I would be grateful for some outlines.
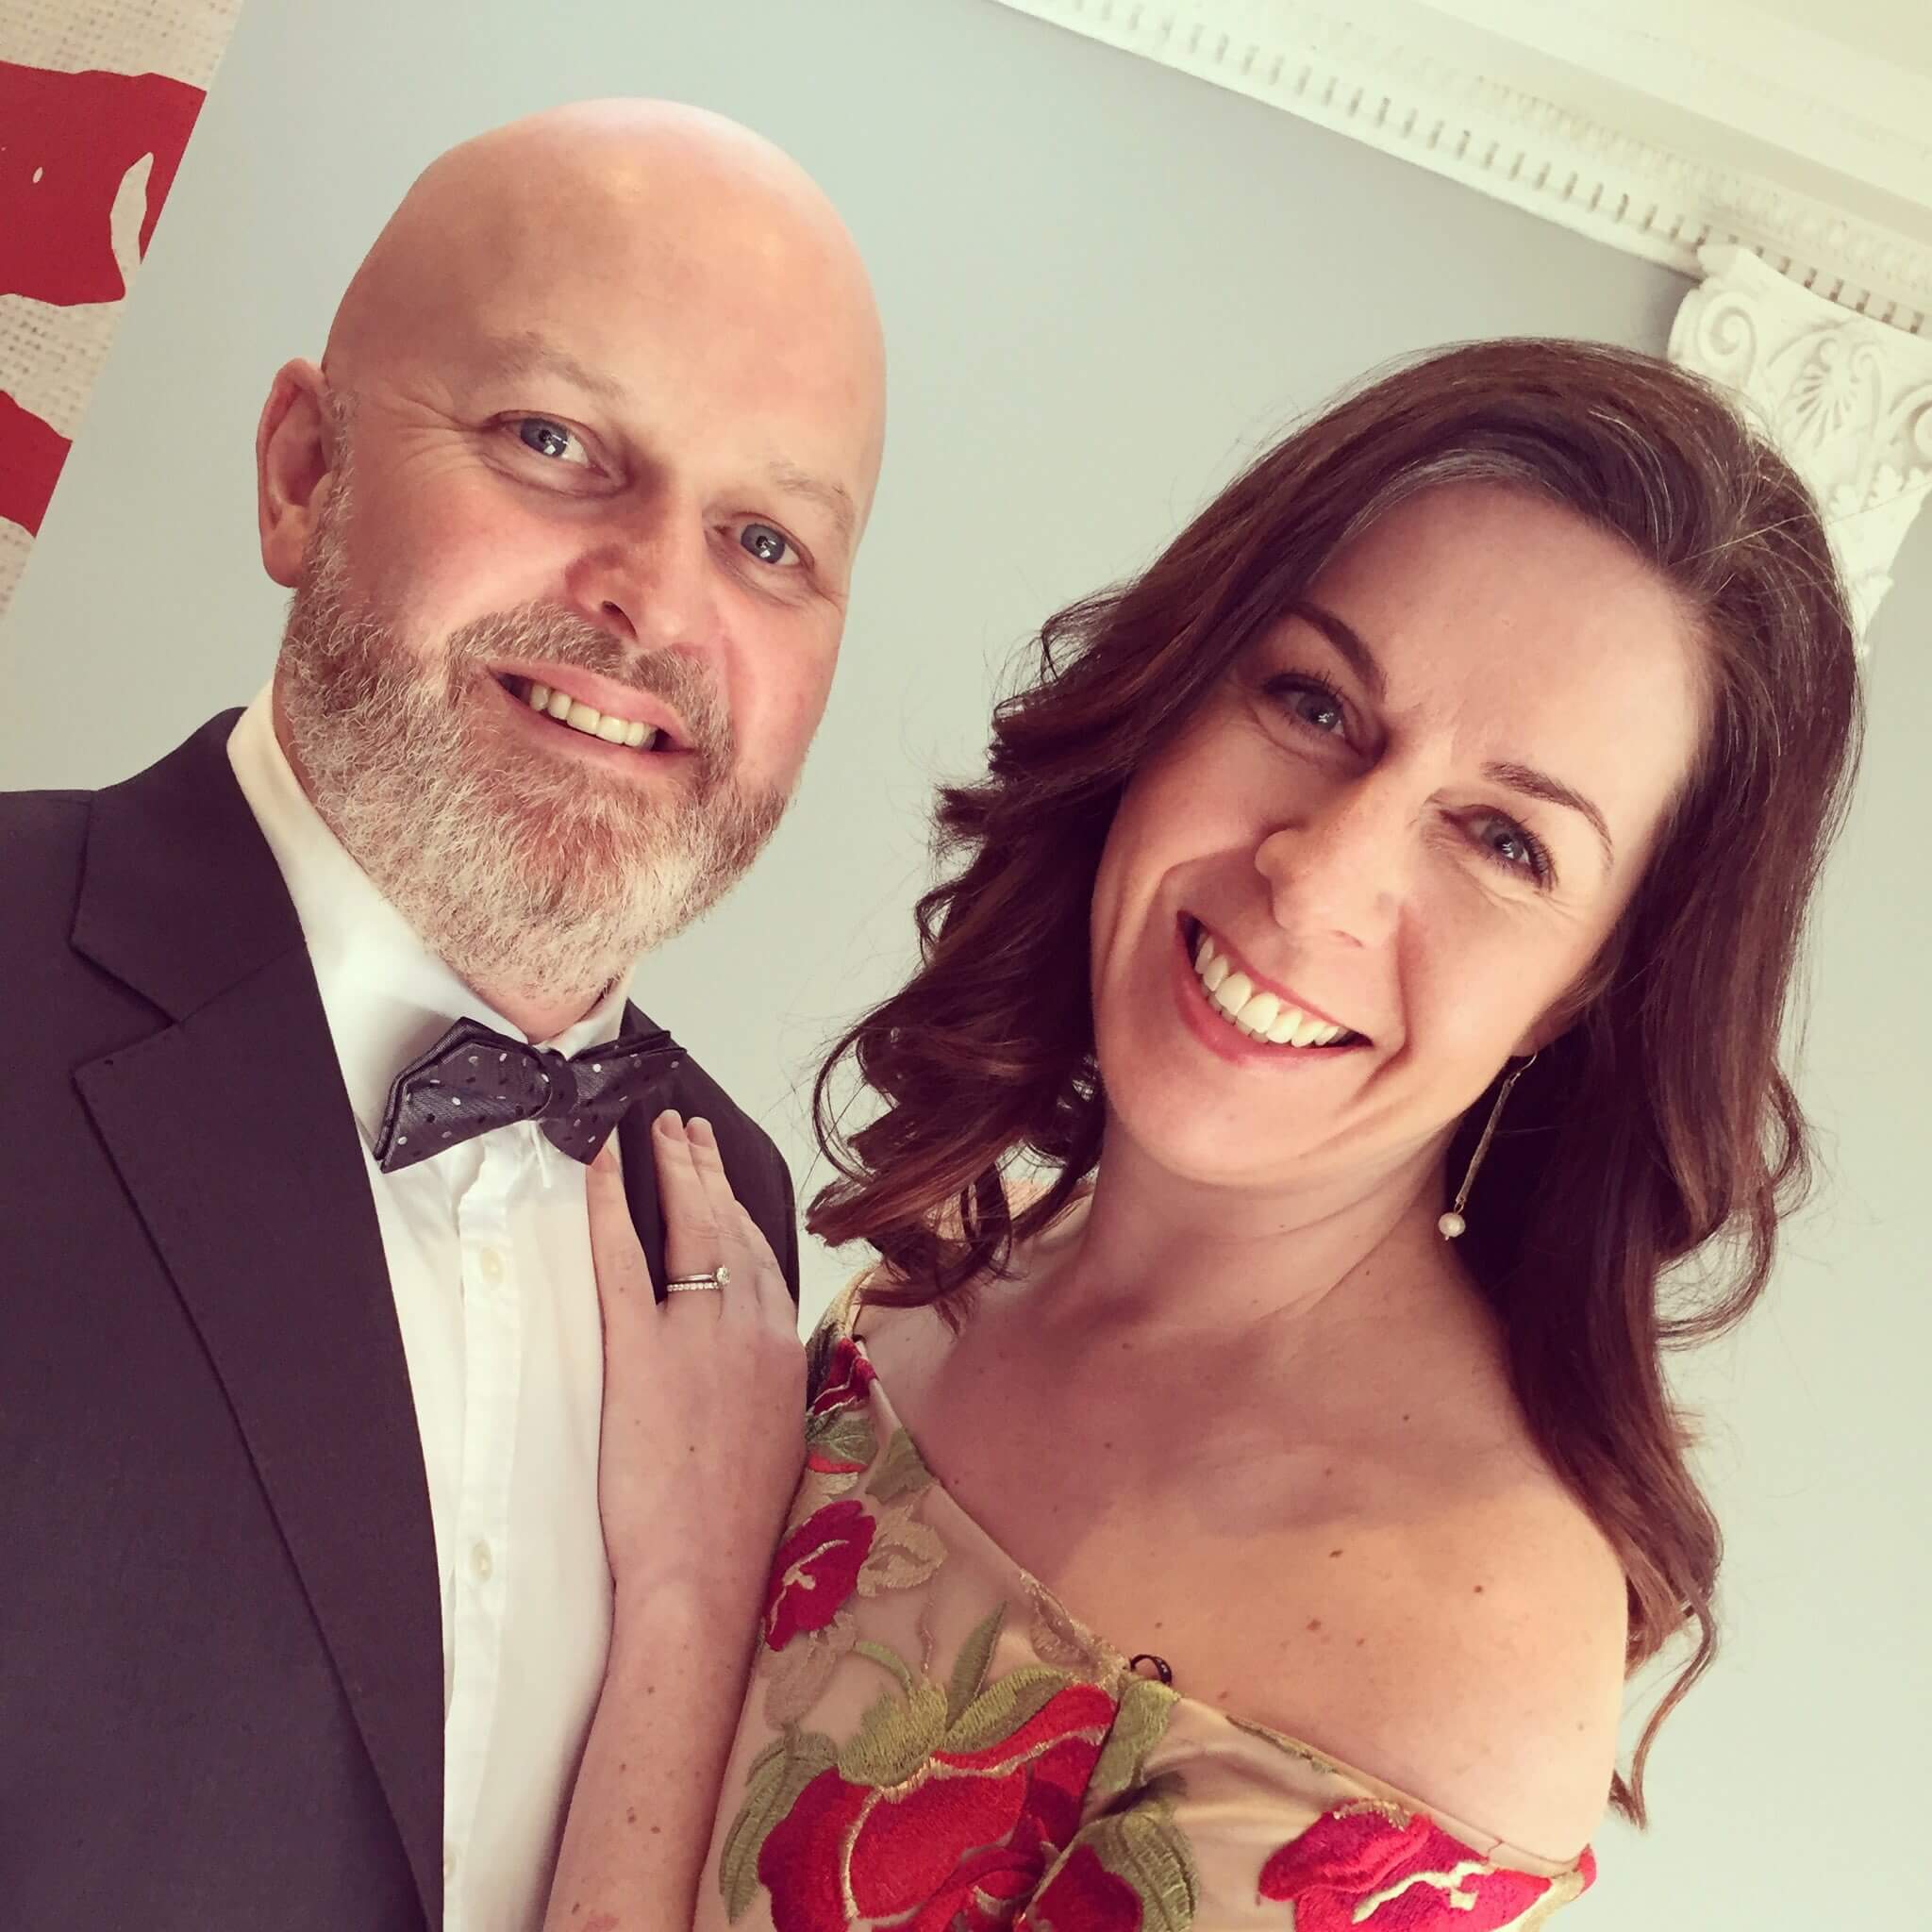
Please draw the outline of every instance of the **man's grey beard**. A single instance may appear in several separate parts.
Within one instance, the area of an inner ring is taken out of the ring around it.
[[[644,953],[699,917],[741,875],[774,830],[789,800],[779,792],[748,793],[730,779],[736,748],[729,719],[711,684],[684,658],[662,651],[642,655],[560,608],[537,606],[493,614],[464,626],[432,647],[415,643],[375,613],[349,608],[342,530],[350,513],[343,474],[325,502],[285,625],[277,687],[294,763],[320,817],[434,954],[484,996],[586,1008]],[[509,658],[581,668],[666,699],[684,722],[694,758],[689,791],[666,804],[659,789],[616,781],[577,759],[527,747],[491,710],[500,703],[488,664]]]

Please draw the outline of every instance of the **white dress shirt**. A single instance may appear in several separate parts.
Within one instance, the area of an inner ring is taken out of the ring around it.
[[[542,1916],[564,1816],[607,1657],[613,1596],[596,1504],[603,1345],[587,1223],[585,1171],[527,1122],[502,1127],[395,1174],[382,1174],[372,1154],[393,1076],[459,1017],[475,1017],[514,1039],[525,1037],[436,959],[321,821],[276,742],[267,691],[245,711],[227,745],[236,778],[275,855],[300,921],[362,1143],[420,1428],[441,1583],[445,1714],[443,1859],[447,1932],[533,1932]],[[619,983],[592,1012],[546,1043],[568,1055],[617,1036],[625,994]]]

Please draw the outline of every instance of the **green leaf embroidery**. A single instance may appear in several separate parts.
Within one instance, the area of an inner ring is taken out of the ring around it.
[[[948,1691],[948,1724],[955,1726],[982,1690],[1006,1613],[1005,1604],[1000,1605],[970,1633],[955,1662]]]
[[[931,1486],[935,1478],[924,1463],[913,1440],[903,1427],[894,1431],[867,1491],[882,1504],[913,1494]]]
[[[928,1759],[945,1729],[946,1708],[944,1691],[929,1681],[919,1681],[907,1696],[884,1695],[869,1710],[858,1731],[838,1755],[839,1774],[849,1783],[884,1789],[903,1783]]]
[[[744,1801],[720,1850],[719,1885],[729,1922],[735,1923],[751,1903],[758,1889],[758,1863],[767,1837],[791,1809],[808,1785],[835,1761],[832,1740],[822,1734],[788,1731],[758,1755],[750,1767]]]
[[[807,1424],[807,1443],[826,1460],[846,1465],[870,1466],[877,1455],[876,1434],[868,1416],[860,1410],[837,1411],[829,1418],[815,1418]]]
[[[1143,1804],[1102,1821],[1092,1830],[1091,1841],[1104,1865],[1134,1889],[1142,1906],[1141,1932],[1189,1932],[1199,1902],[1200,1879],[1188,1840],[1174,1822],[1167,1804]]]
[[[1162,1738],[1179,1693],[1163,1684],[1137,1677],[1128,1683],[1121,1698],[1117,1717],[1095,1768],[1089,1788],[1089,1801],[1108,1802],[1140,1780],[1147,1756]]]
[[[889,1647],[869,1640],[858,1640],[853,1646],[855,1653],[866,1657],[889,1672],[897,1679],[908,1694],[914,1689],[915,1679],[909,1666]]]
[[[1011,1736],[1049,1703],[1054,1696],[1076,1681],[1062,1671],[1038,1665],[1022,1665],[985,1689],[948,1729],[943,1742],[948,1752],[970,1753],[983,1751]]]

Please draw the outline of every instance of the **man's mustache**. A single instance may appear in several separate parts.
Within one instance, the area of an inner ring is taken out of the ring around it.
[[[708,770],[723,775],[735,764],[736,742],[728,711],[710,676],[676,652],[630,648],[609,632],[555,606],[531,605],[476,619],[449,635],[451,663],[481,664],[502,655],[584,671],[662,700],[684,721],[690,747],[699,754]]]

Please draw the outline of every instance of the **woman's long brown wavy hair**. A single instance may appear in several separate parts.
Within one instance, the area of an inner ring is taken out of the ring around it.
[[[1778,1057],[1808,899],[1851,788],[1862,717],[1848,606],[1812,500],[1790,469],[1710,389],[1653,358],[1577,341],[1503,341],[1438,352],[1358,390],[1269,450],[1224,490],[1140,577],[1059,611],[1041,631],[1036,675],[996,708],[987,776],[941,791],[936,841],[943,877],[917,905],[922,963],[909,981],[842,1037],[815,1087],[818,1139],[841,1177],[815,1197],[808,1226],[827,1242],[870,1241],[895,1285],[874,1298],[959,1312],[961,1294],[1057,1216],[1097,1165],[1106,1116],[1088,994],[1088,916],[1096,868],[1124,785],[1355,534],[1419,490],[1474,479],[1535,492],[1620,538],[1673,585],[1707,656],[1708,717],[1702,750],[1627,912],[1577,994],[1578,1017],[1521,1085],[1485,1167],[1462,1252],[1505,1325],[1515,1391],[1541,1449],[1615,1545],[1628,1579],[1630,1670],[1688,1632],[1695,1644],[1611,1790],[1618,1809],[1642,1823],[1642,1768],[1658,1726],[1713,1656],[1720,1531],[1686,1460],[1691,1434],[1662,1373],[1665,1350],[1715,1336],[1741,1318],[1767,1284],[1778,1224],[1811,1178],[1807,1124]],[[883,1105],[858,1132],[842,1133],[835,1091],[849,1061]],[[1045,1170],[1052,1185],[1013,1209],[1002,1176],[1016,1162]],[[1461,1172],[1488,1098],[1457,1128],[1446,1172]]]

